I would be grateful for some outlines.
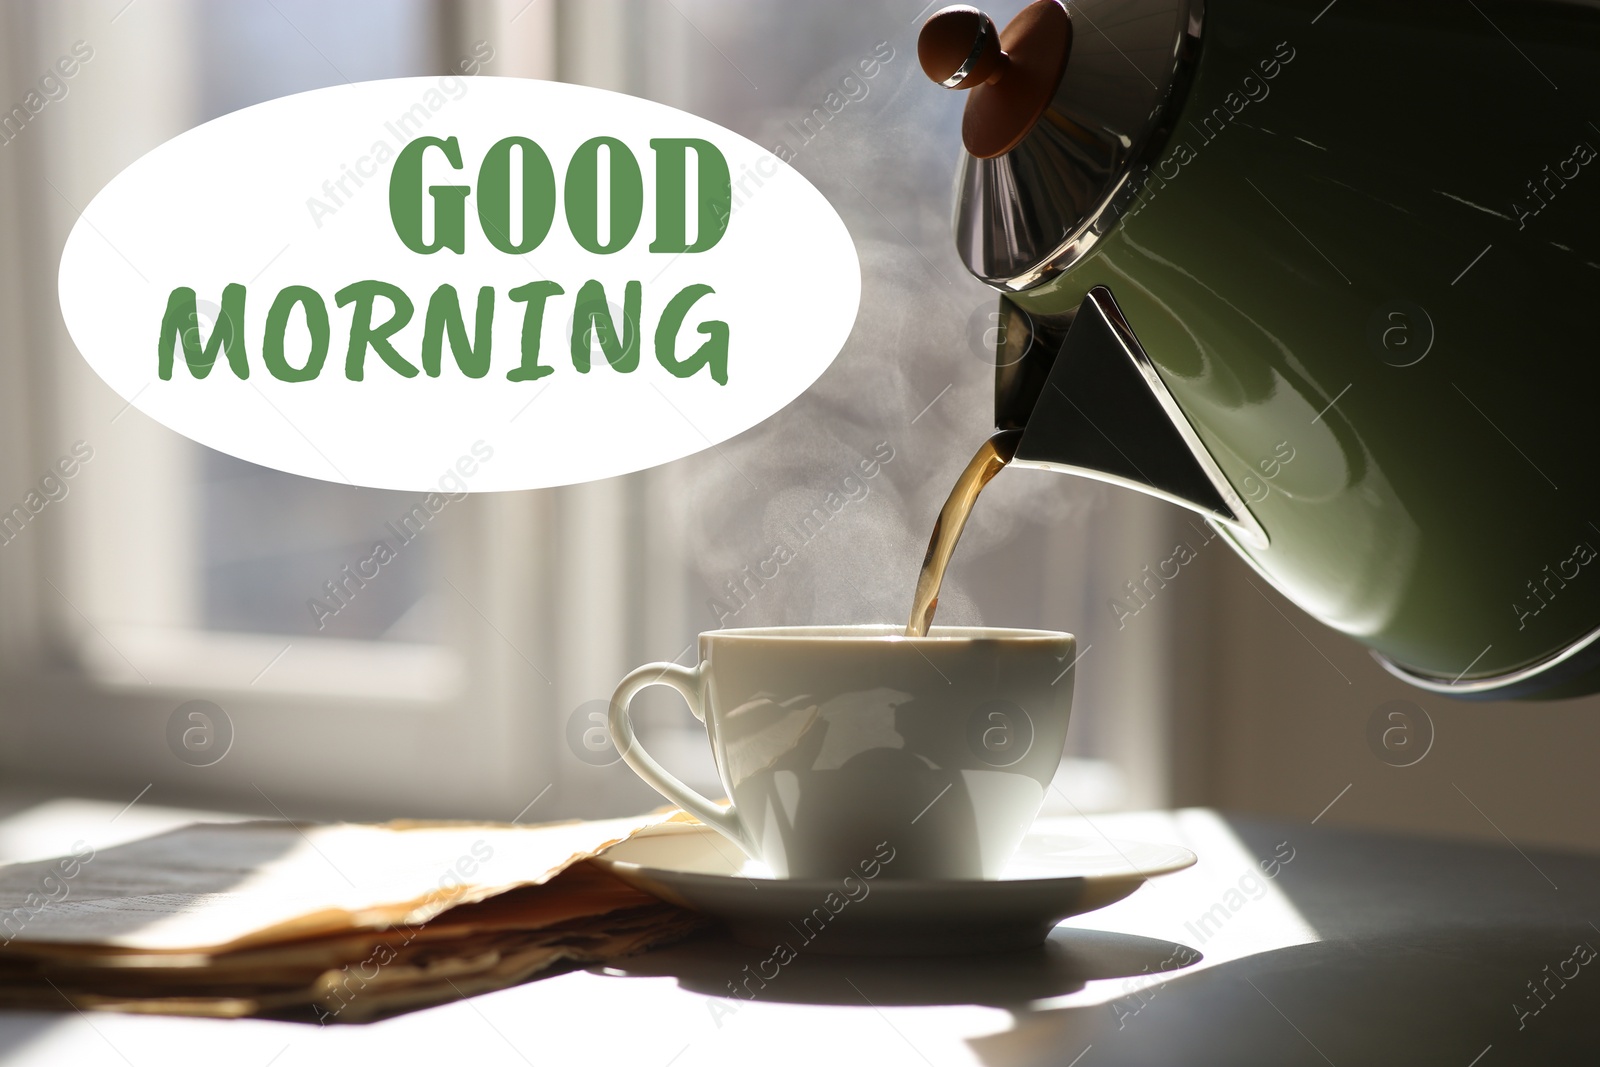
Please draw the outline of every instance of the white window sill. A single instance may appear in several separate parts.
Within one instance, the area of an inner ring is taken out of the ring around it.
[[[460,695],[466,675],[460,654],[447,647],[426,644],[305,638],[110,624],[84,634],[78,645],[79,661],[93,681],[112,689],[170,688],[190,692],[224,693],[237,692],[377,700],[426,705],[443,704]]]

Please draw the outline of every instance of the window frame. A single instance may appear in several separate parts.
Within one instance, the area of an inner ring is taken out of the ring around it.
[[[80,207],[124,165],[192,124],[194,0],[141,4],[116,21],[116,48],[105,47],[57,114],[45,114],[26,153],[0,148],[0,226],[18,238],[0,242],[0,319],[22,327],[1,339],[0,486],[27,487],[78,439],[97,449],[68,494],[0,552],[0,720],[8,740],[0,764],[14,773],[213,797],[244,810],[387,817],[399,813],[530,820],[640,810],[657,800],[620,765],[600,774],[567,752],[566,719],[642,661],[693,657],[695,630],[712,628],[685,568],[684,530],[656,522],[672,483],[657,470],[549,491],[469,496],[436,523],[443,647],[348,649],[348,675],[330,687],[276,654],[295,639],[198,631],[181,561],[193,551],[160,523],[185,503],[196,446],[155,424],[110,391],[77,354],[58,316],[53,263]],[[485,39],[497,52],[487,74],[556,78],[677,101],[694,58],[649,46],[654,38],[699,42],[683,14],[618,0],[465,0],[434,7],[440,70]],[[1150,671],[1148,663],[1172,656],[1190,613],[1166,613],[1113,645],[1089,650],[1076,701],[1104,736],[1095,748],[1123,774],[1127,806],[1162,806],[1198,751],[1171,745],[1170,711],[1204,672]],[[0,70],[7,84],[24,84],[69,42],[105,33],[111,13],[85,0],[0,7]],[[1100,515],[1094,559],[1109,574],[1133,573],[1173,538],[1183,516],[1133,494],[1116,494]],[[165,741],[168,718],[192,698],[215,701],[234,724],[234,746],[219,764],[197,769],[178,760]],[[1039,577],[1088,612],[1102,609],[1107,591],[1094,575],[1067,575],[1046,556]],[[117,536],[152,546],[163,558],[132,568],[113,550]],[[97,625],[134,601],[150,624]],[[442,660],[397,677],[392,656]],[[703,744],[688,714],[675,711],[672,729]],[[164,660],[142,658],[169,637]],[[206,666],[186,677],[185,657]]]
[[[0,594],[11,607],[0,624],[0,716],[12,741],[2,759],[14,771],[69,781],[143,781],[168,790],[216,795],[248,810],[276,807],[516,815],[522,795],[557,776],[556,717],[515,714],[539,668],[521,649],[544,647],[548,622],[512,592],[541,603],[551,575],[512,543],[548,531],[559,503],[546,494],[471,496],[429,529],[443,566],[431,594],[440,598],[442,646],[213,632],[196,626],[195,524],[169,518],[192,510],[199,447],[151,421],[110,390],[77,355],[59,317],[31,311],[57,307],[54,273],[27,269],[30,263],[53,262],[81,207],[103,183],[144,152],[191,125],[195,75],[194,3],[179,0],[117,20],[115,49],[101,47],[98,86],[81,76],[66,107],[26,130],[33,140],[0,161],[9,195],[0,207],[13,239],[0,248],[0,276],[10,281],[0,311],[25,331],[0,365],[0,416],[11,429],[0,477],[21,493],[79,440],[94,451],[55,501],[0,550]],[[71,0],[60,5],[6,6],[0,28],[9,44],[0,62],[11,76],[54,59],[49,43],[108,33],[102,6]],[[167,747],[167,720],[181,703],[206,699],[222,708],[233,728],[233,746],[218,764],[200,769],[184,763]],[[553,48],[554,12],[530,11],[517,22],[523,64],[546,62]],[[88,173],[59,176],[69,160],[89,161]],[[471,4],[456,11],[463,23],[483,13]]]

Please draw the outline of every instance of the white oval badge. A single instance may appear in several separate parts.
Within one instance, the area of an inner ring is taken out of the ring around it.
[[[823,196],[794,170],[754,143],[708,121],[663,105],[594,88],[519,78],[404,78],[337,86],[270,101],[208,122],[157,147],[114,178],[84,210],[64,247],[58,286],[67,329],[90,365],[123,399],[176,432],[242,459],[300,475],[378,488],[459,492],[526,489],[599,479],[660,464],[713,446],[764,420],[804,392],[834,360],[853,326],[861,289],[858,260],[845,225]]]

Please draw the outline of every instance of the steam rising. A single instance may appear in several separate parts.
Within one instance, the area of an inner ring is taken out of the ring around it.
[[[893,57],[824,124],[815,111],[879,38],[865,35],[836,49],[842,61],[795,91],[791,104],[744,126],[757,141],[793,152],[792,164],[825,194],[850,228],[861,262],[862,298],[855,329],[837,361],[810,390],[778,415],[727,443],[670,467],[679,515],[702,586],[695,589],[705,627],[811,623],[886,622],[904,625],[932,523],[959,473],[992,429],[993,369],[973,342],[973,319],[995,308],[997,297],[962,267],[950,237],[951,184],[959,149],[960,99],[931,88],[916,67],[913,40],[891,26]],[[964,577],[975,559],[1012,542],[1024,525],[1082,523],[1100,498],[1096,487],[1039,472],[1006,470],[991,484],[973,513],[940,598],[938,622],[1016,624],[1015,618],[984,619]],[[817,133],[806,142],[799,120],[808,114]],[[804,294],[796,293],[794,315],[805,315]],[[1009,558],[1007,568],[1027,568],[1027,558]]]

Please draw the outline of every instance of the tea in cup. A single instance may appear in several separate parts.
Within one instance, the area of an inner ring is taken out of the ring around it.
[[[1063,752],[1071,704],[1076,638],[1061,632],[981,627],[933,627],[926,636],[908,637],[900,626],[782,626],[701,633],[698,666],[651,663],[624,677],[611,700],[609,721],[612,738],[625,761],[647,783],[783,878],[838,878],[867,858],[893,853],[881,874],[896,879],[991,879],[998,876],[1036,817]],[[716,803],[689,788],[655,761],[636,741],[628,703],[652,684],[674,687],[706,726],[717,770],[731,805]]]

